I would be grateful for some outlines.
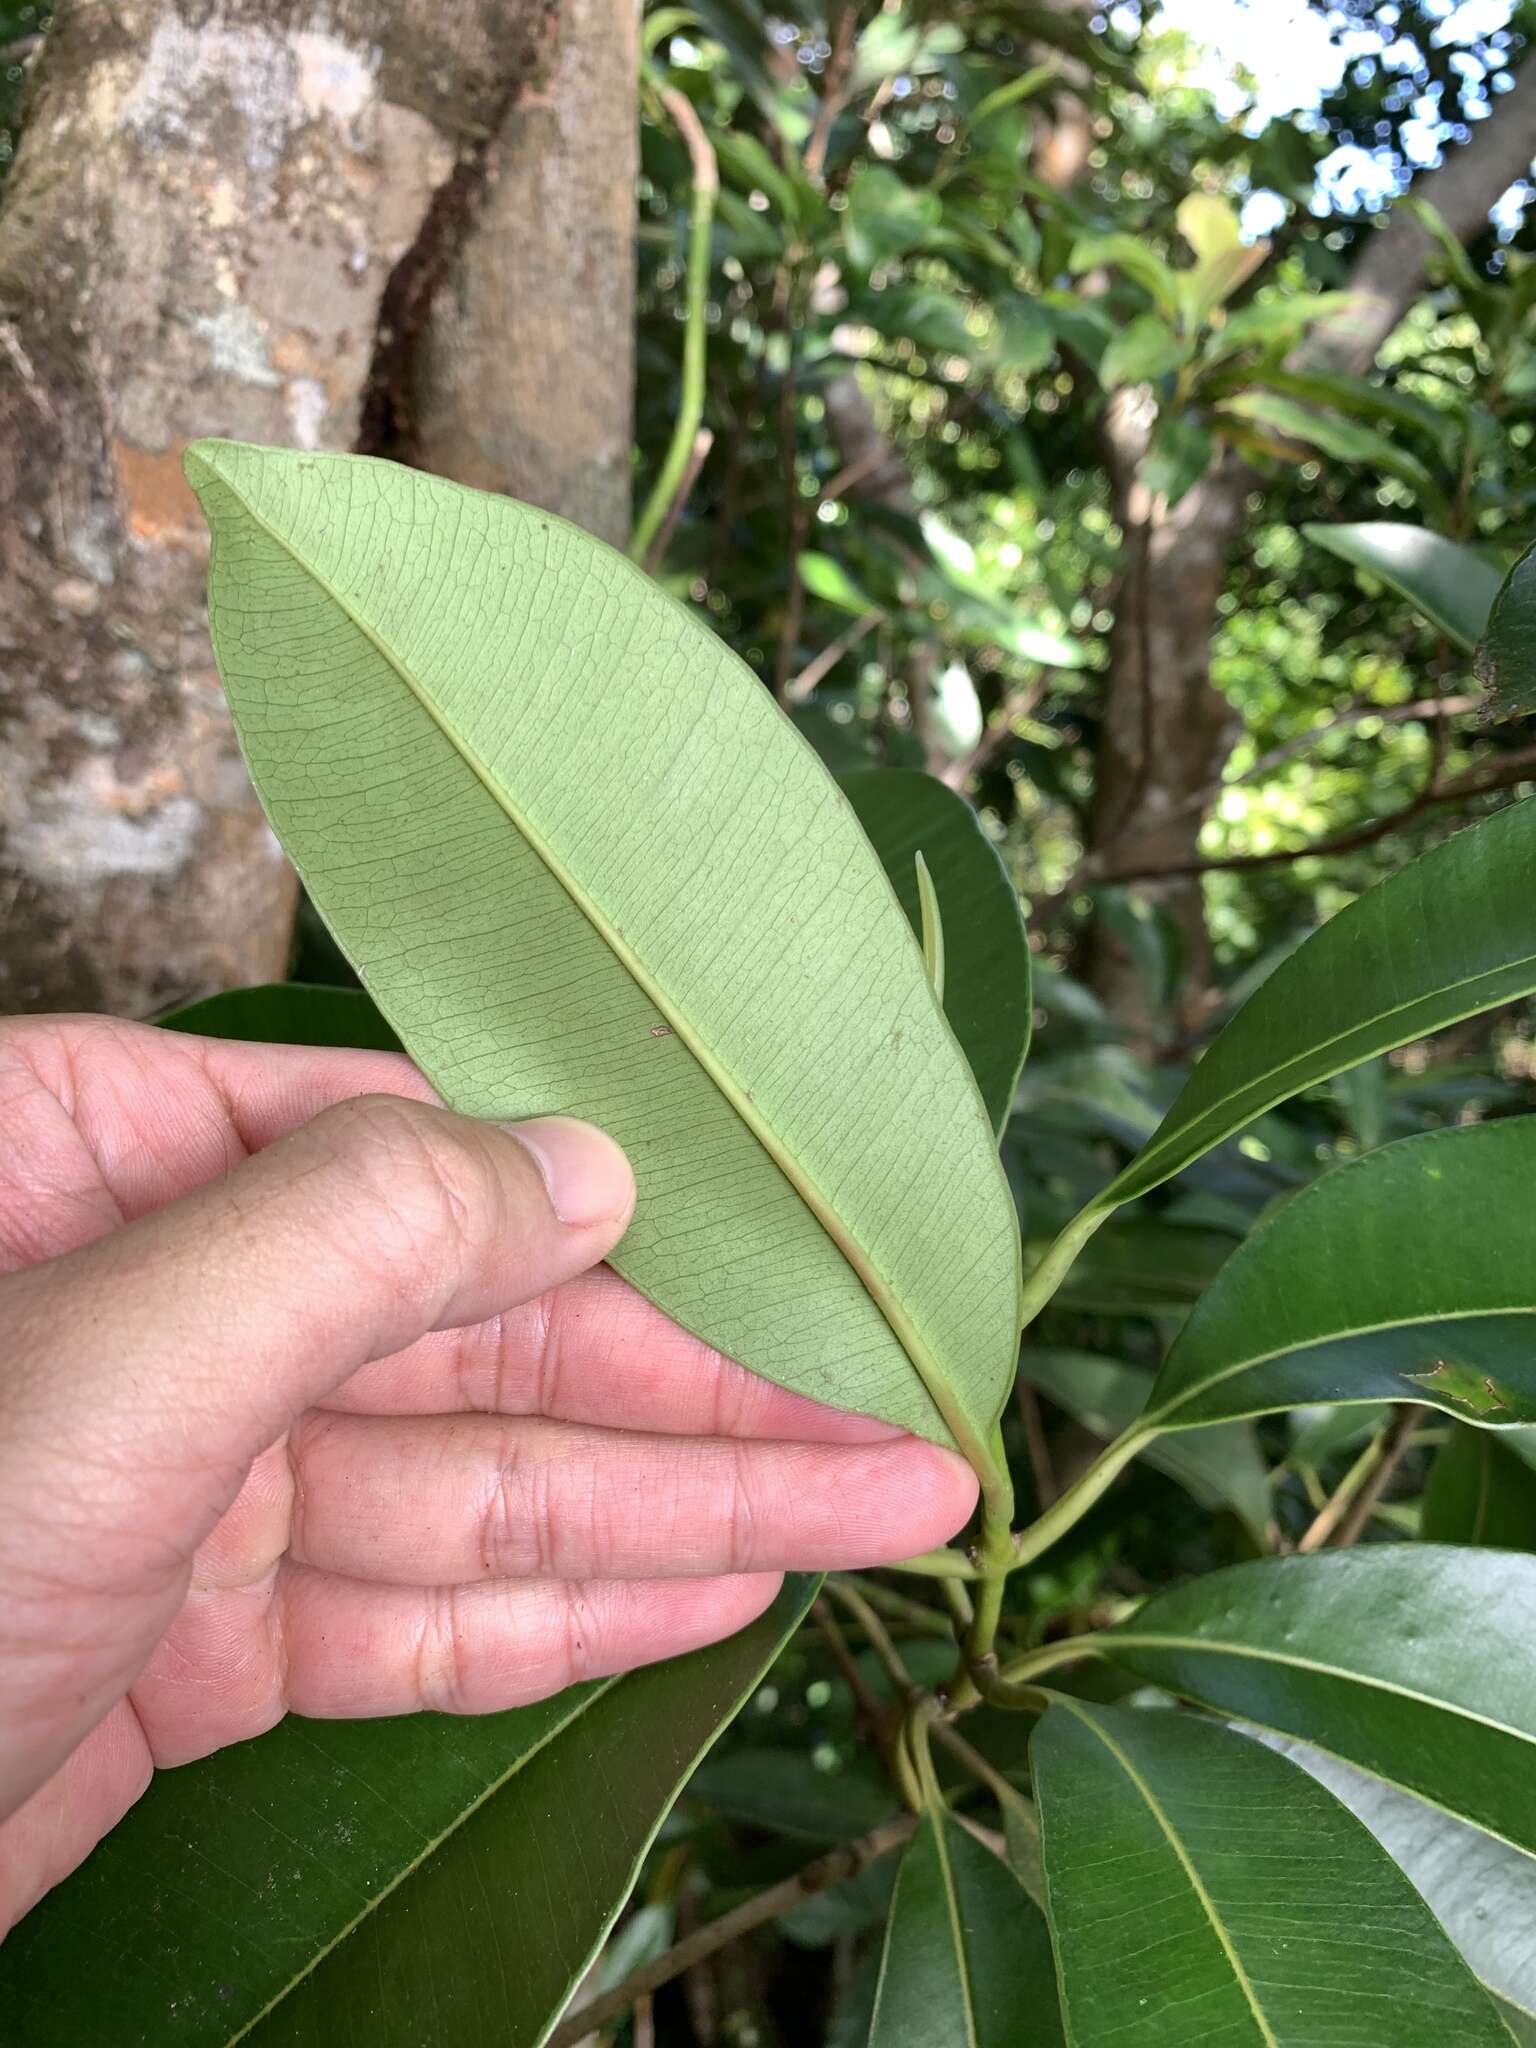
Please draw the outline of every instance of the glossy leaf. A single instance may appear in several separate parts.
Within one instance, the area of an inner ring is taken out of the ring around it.
[[[1478,1978],[1495,1997],[1502,2017],[1523,2044],[1536,2040],[1536,1859],[1312,1747],[1273,1736],[1265,1738],[1341,1800],[1368,1828],[1412,1882]]]
[[[1423,1495],[1419,1532],[1427,1542],[1475,1544],[1499,1549],[1536,1551],[1536,1471],[1501,1440],[1508,1433],[1454,1424],[1447,1442],[1437,1452]]]
[[[282,983],[230,990],[195,1002],[157,1020],[162,1029],[250,1042],[399,1051],[401,1043],[365,991],[300,983]]]
[[[1148,1192],[1286,1097],[1374,1056],[1536,989],[1536,802],[1512,805],[1453,836],[1339,912],[1277,966],[1214,1040],[1151,1139],[1107,1192],[1111,1204]]]
[[[1206,1508],[1230,1507],[1261,1546],[1266,1540],[1271,1510],[1266,1468],[1252,1429],[1245,1423],[1228,1423],[1152,1437],[1141,1454],[1149,1465],[1164,1472]],[[1026,1345],[1020,1357],[1020,1378],[1046,1394],[1076,1420],[1108,1442],[1129,1428],[1144,1411],[1155,1375],[1148,1369],[1088,1352],[1049,1349]]]
[[[1033,1001],[1028,933],[1017,893],[972,807],[937,779],[915,770],[877,769],[842,776],[839,783],[879,857],[915,934],[921,933],[920,899],[913,856],[921,852],[935,887],[943,926],[946,966],[944,1010],[969,1063],[996,1132],[1004,1127],[1032,1033]]]
[[[1391,586],[1462,650],[1470,653],[1481,639],[1501,579],[1480,553],[1420,526],[1391,520],[1333,525],[1309,524],[1302,527],[1305,537],[1355,567],[1365,571]]]
[[[807,1608],[814,1582],[796,1578],[768,1613],[727,1642],[511,1713],[471,1720],[435,1715],[346,1724],[287,1720],[265,1737],[161,1775],[77,1874],[29,1915],[0,1950],[0,2005],[31,2048],[221,2048],[239,2038],[266,2048],[327,2048],[357,2038],[381,2048],[450,2040],[456,2048],[537,2048],[622,1907],[646,1849],[700,1756],[753,1689]],[[110,1941],[110,1966],[81,1968]]]
[[[1260,1726],[1313,1743],[1530,1851],[1536,1851],[1536,1558],[1524,1554],[1425,1544],[1373,1544],[1354,1549],[1234,1565],[1155,1596],[1101,1639],[1105,1653],[1138,1678]]]
[[[1315,2043],[1401,2048],[1509,2048],[1508,2036],[1484,1991],[1402,1872],[1348,1809],[1281,1755],[1235,1732],[1178,1712],[1110,1710],[1074,1700],[1053,1704],[1032,1739],[1047,1896],[1069,2038],[1076,2048],[1178,2048],[1217,2040],[1234,2048],[1295,2048]]]
[[[640,1206],[613,1263],[669,1314],[732,1357],[794,1389],[960,1443],[979,1465],[1012,1374],[1017,1321],[1017,1234],[986,1111],[925,979],[922,958],[868,842],[818,760],[742,663],[703,625],[615,552],[545,513],[382,462],[202,442],[187,460],[215,536],[209,596],[215,647],[257,789],[320,910],[404,1044],[453,1107],[500,1118],[560,1110],[610,1129],[636,1166]]]
[[[1536,709],[1536,549],[1530,550],[1516,562],[1496,594],[1476,663],[1478,677],[1493,690],[1492,714],[1499,717],[1521,715]]]
[[[1063,2041],[1049,1937],[1043,1917],[1010,1868],[947,1814],[939,1821],[926,1816],[903,1854],[889,1919],[868,2048],[1060,2048]]]
[[[1420,1400],[1489,1426],[1536,1421],[1536,1205],[1536,1117],[1519,1117],[1404,1138],[1331,1170],[1272,1213],[1235,1252],[1187,1319],[1164,1362],[1149,1404],[1147,1423],[1166,1429],[1262,1413],[1306,1402]]]

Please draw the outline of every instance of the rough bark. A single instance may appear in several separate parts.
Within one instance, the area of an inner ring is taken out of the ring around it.
[[[617,545],[629,528],[634,358],[634,193],[638,164],[638,0],[563,0],[546,24],[537,70],[500,123],[484,157],[482,191],[411,352],[403,453],[422,466],[471,485],[501,491],[556,512]]]
[[[0,1010],[79,1007],[145,1016],[180,998],[282,972],[295,889],[244,775],[209,654],[203,612],[204,536],[179,464],[185,442],[203,433],[342,450],[353,444],[383,288],[464,148],[497,119],[531,53],[532,0],[229,0],[121,0],[67,8],[45,51],[0,220],[0,721]]]
[[[1175,508],[1151,500],[1135,474],[1150,428],[1132,393],[1120,393],[1108,408],[1106,427],[1115,516],[1125,536],[1126,570],[1112,633],[1089,846],[1094,860],[1112,871],[1120,846],[1145,866],[1195,861],[1206,807],[1193,799],[1216,785],[1237,729],[1230,709],[1210,681],[1209,658],[1227,560],[1245,522],[1245,499],[1260,479],[1230,452]],[[1423,292],[1433,244],[1411,213],[1399,206],[1366,241],[1350,279],[1351,311],[1302,344],[1292,365],[1367,373],[1384,341]],[[1412,188],[1439,210],[1458,239],[1469,240],[1484,228],[1491,205],[1536,157],[1536,80],[1522,80],[1463,148]],[[1144,1053],[1154,1052],[1161,1024],[1123,948],[1101,928],[1091,947],[1090,978]],[[1185,1029],[1198,1022],[1208,980],[1209,953],[1198,877],[1141,886],[1174,916],[1183,934],[1187,985]]]

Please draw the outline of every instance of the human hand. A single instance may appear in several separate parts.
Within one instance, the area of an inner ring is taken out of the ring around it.
[[[0,1033],[0,1930],[78,1862],[163,1768],[264,1732],[290,1709],[314,1717],[498,1710],[729,1635],[770,1603],[783,1570],[889,1562],[947,1539],[973,1507],[975,1483],[961,1459],[872,1421],[826,1409],[753,1376],[682,1332],[599,1262],[623,1234],[635,1193],[623,1154],[591,1127],[554,1118],[509,1131],[449,1115],[407,1060],[384,1054],[238,1045],[83,1018],[13,1021]]]

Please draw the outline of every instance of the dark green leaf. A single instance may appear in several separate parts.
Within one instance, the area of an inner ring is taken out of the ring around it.
[[[1471,548],[1420,527],[1398,522],[1375,521],[1352,524],[1302,526],[1303,535],[1343,560],[1391,585],[1461,649],[1470,654],[1482,637],[1500,583],[1499,573]]]
[[[868,2048],[1060,2048],[1063,2041],[1049,1938],[1044,1919],[1009,1867],[978,1842],[947,1813],[940,1822],[926,1816],[903,1855],[889,1922]]]
[[[387,1050],[400,1050],[400,1042],[365,991],[300,983],[283,983],[227,991],[186,1006],[157,1020],[163,1029],[221,1038],[266,1043]]]
[[[1536,1167],[1536,1115],[1403,1138],[1334,1169],[1273,1212],[1234,1253],[1184,1324],[1157,1379],[1146,1420],[1157,1427],[1176,1427],[1273,1411],[1305,1402],[1416,1399],[1489,1426],[1536,1421]]]
[[[1530,883],[1536,864],[1536,802],[1516,804],[1459,832],[1337,914],[1285,959],[1217,1036],[1150,1141],[1113,1184],[1108,1198],[1117,1203],[1149,1191],[1288,1096],[1374,1056],[1536,989],[1536,898]]]
[[[859,1765],[830,1772],[821,1770],[808,1752],[771,1748],[734,1748],[705,1764],[695,1776],[691,1790],[699,1799],[755,1828],[821,1842],[836,1842],[856,1837],[891,1817],[897,1808],[887,1780],[871,1760],[863,1756]]]
[[[1428,1542],[1474,1544],[1499,1549],[1536,1551],[1536,1471],[1501,1440],[1503,1434],[1467,1425],[1454,1425],[1447,1443],[1438,1451],[1423,1497],[1419,1534]]]
[[[967,1058],[996,1131],[1005,1125],[1032,1030],[1031,952],[1018,895],[971,805],[935,778],[914,770],[876,769],[842,776],[840,784],[880,858],[914,933],[922,931],[914,855],[921,851],[936,889],[946,949],[945,1012]]]
[[[1495,596],[1484,641],[1478,651],[1476,667],[1479,678],[1493,690],[1492,715],[1499,717],[1523,715],[1536,709],[1536,549],[1530,550],[1516,562]]]
[[[1493,2005],[1404,1875],[1346,1807],[1274,1751],[1235,1732],[1176,1712],[1107,1709],[1062,1699],[1045,1714],[1032,1742],[1049,1912],[1069,2039],[1079,2048],[1182,2048],[1216,2041],[1234,2048],[1302,2048],[1302,2044],[1359,2044],[1359,2048],[1510,2048]]]
[[[31,1913],[0,1951],[0,2004],[30,2048],[222,2048],[239,2036],[265,2048],[332,2048],[342,2040],[414,2048],[424,2040],[464,2048],[537,2048],[622,1907],[650,1842],[702,1753],[751,1692],[808,1606],[814,1582],[797,1578],[764,1617],[724,1643],[511,1713],[474,1720],[431,1715],[362,1723],[284,1722],[267,1736],[161,1775],[79,1872]],[[111,1965],[81,1967],[109,1941]]]
[[[1431,1801],[1528,1851],[1536,1851],[1536,1557],[1438,1544],[1374,1544],[1358,1548],[1232,1566],[1155,1596],[1101,1639],[1106,1654],[1140,1678],[1262,1727],[1308,1741]]]

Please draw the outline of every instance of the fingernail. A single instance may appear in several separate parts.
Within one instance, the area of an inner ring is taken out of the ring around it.
[[[617,1143],[596,1127],[576,1119],[557,1116],[538,1118],[502,1126],[525,1148],[537,1164],[557,1218],[570,1227],[589,1228],[627,1217],[635,1196],[633,1175],[626,1157]]]

